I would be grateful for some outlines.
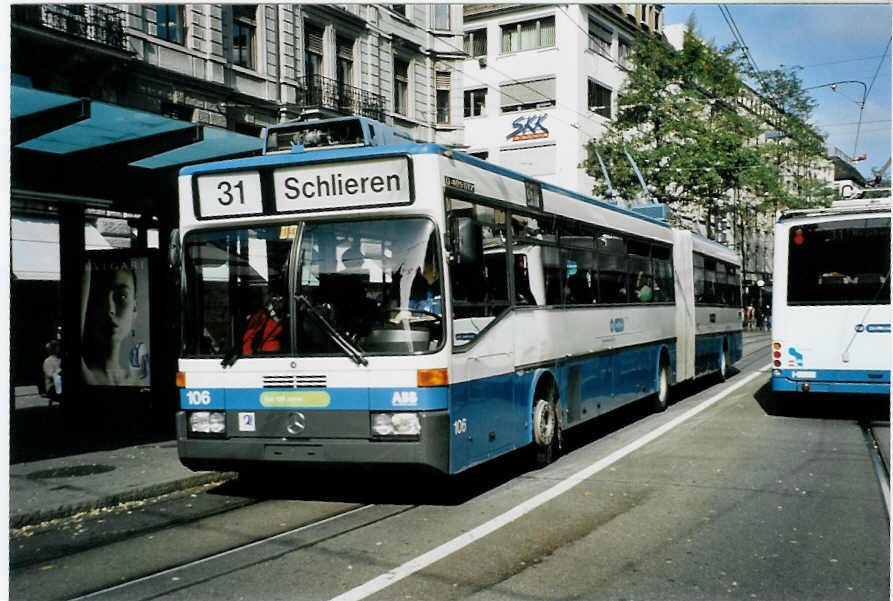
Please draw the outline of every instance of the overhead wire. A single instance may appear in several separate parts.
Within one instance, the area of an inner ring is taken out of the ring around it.
[[[859,123],[857,126],[854,148],[854,156],[858,150],[858,143],[861,131],[862,116],[867,99],[874,85],[881,67],[884,63],[884,58],[889,50],[891,41],[893,37],[892,35],[888,40],[886,47],[870,84],[866,90],[860,107],[859,118]]]
[[[755,76],[764,90],[768,95],[768,86],[762,76],[761,70],[759,69],[753,56],[730,12],[726,6],[719,4],[719,8],[722,15],[728,25],[733,37],[741,47],[746,59],[754,71]],[[770,98],[770,103],[774,100]]]

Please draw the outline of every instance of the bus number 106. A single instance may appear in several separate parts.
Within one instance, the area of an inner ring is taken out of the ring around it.
[[[187,400],[188,404],[193,406],[200,405],[210,405],[211,399],[210,391],[206,390],[190,390],[186,392]]]

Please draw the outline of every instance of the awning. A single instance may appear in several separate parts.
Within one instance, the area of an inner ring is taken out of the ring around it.
[[[263,143],[260,138],[119,106],[35,89],[22,84],[24,79],[14,77],[10,95],[11,133],[11,180],[14,197],[16,190],[89,198],[106,199],[114,205],[102,207],[125,212],[152,214],[172,205],[170,195],[176,196],[176,170],[185,165],[226,158],[234,158],[259,154]]]
[[[19,144],[18,148],[51,154],[65,154],[96,149],[144,139],[139,148],[133,147],[131,152],[146,153],[145,142],[151,140],[152,145],[163,151],[202,140],[202,126],[156,115],[99,102],[90,102],[90,114],[87,119],[63,127]]]
[[[255,154],[262,149],[264,143],[261,139],[243,135],[212,127],[204,126],[204,140],[131,163],[131,166],[148,169],[155,169],[185,165],[226,158]]]
[[[11,244],[12,254],[11,271],[18,280],[43,280],[56,281],[60,280],[59,224],[55,221],[47,219],[12,217],[11,222]],[[111,248],[112,246],[93,225],[85,225],[85,248],[89,250]]]

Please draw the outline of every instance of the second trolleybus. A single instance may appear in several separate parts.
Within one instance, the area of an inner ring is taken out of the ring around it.
[[[724,374],[741,355],[740,261],[730,249],[662,222],[558,187],[439,145],[403,142],[368,145],[385,126],[359,119],[339,122],[334,134],[324,122],[281,125],[267,133],[268,152],[263,156],[188,167],[180,172],[180,244],[182,260],[183,342],[178,374],[182,410],[177,416],[179,458],[189,468],[245,471],[262,464],[370,464],[425,467],[452,474],[524,446],[533,450],[539,463],[548,463],[559,449],[561,431],[648,396],[658,409],[666,406],[671,385],[708,373]]]
[[[883,199],[836,201],[831,207],[789,211],[781,214],[775,228],[774,285],[772,320],[772,390],[782,392],[800,393],[809,392],[890,394],[891,339],[890,334],[890,247],[891,209],[890,198]]]

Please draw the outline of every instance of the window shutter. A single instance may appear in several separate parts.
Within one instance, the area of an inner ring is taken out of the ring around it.
[[[510,106],[520,104],[527,104],[551,101],[555,99],[555,78],[545,79],[527,82],[507,84],[500,87],[501,95],[500,103],[502,107]]]
[[[338,38],[337,43],[337,58],[352,61],[353,59],[353,41],[342,38]],[[322,41],[320,36],[320,47],[321,49]]]
[[[306,27],[306,50],[318,54],[323,54],[323,30],[315,25],[307,24]]]
[[[450,89],[451,73],[448,71],[436,71],[436,89]]]

